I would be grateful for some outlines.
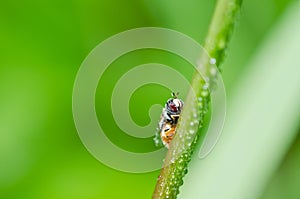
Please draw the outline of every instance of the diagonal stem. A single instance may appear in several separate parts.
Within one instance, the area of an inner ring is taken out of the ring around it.
[[[163,167],[157,181],[156,187],[152,199],[172,198],[176,198],[179,192],[179,188],[183,183],[183,178],[188,170],[188,163],[189,163],[196,144],[198,140],[199,129],[203,126],[203,120],[208,110],[208,106],[210,101],[210,95],[207,89],[207,84],[202,77],[197,74],[195,74],[192,81],[192,89],[195,93],[197,99],[201,99],[201,101],[194,100],[193,91],[190,91],[186,100],[185,101],[185,106],[176,130],[176,135],[172,142],[167,154]],[[206,39],[204,47],[209,55],[216,60],[216,64],[220,66],[224,60],[227,47],[233,31],[236,18],[241,6],[242,0],[218,0]],[[203,66],[204,67],[209,68],[209,60],[206,60],[205,56],[200,56],[200,60]],[[190,135],[196,133],[196,135],[192,136]]]

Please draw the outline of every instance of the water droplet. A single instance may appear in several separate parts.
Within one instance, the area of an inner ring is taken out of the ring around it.
[[[176,150],[172,151],[172,155],[175,156],[176,155],[176,151],[174,151]],[[172,161],[172,160],[171,159],[171,161]]]
[[[190,129],[189,133],[192,134],[196,133],[195,132],[195,130],[194,129]]]
[[[183,184],[183,180],[180,180],[179,182],[179,186],[181,186]]]
[[[193,115],[194,118],[197,118],[198,116],[197,112],[196,114],[195,112]]]
[[[210,60],[210,64],[212,64],[212,65],[216,64],[216,59],[215,58],[211,58]]]
[[[184,172],[185,175],[186,173],[187,175],[188,171],[185,167]]]
[[[205,90],[201,92],[201,94],[203,97],[207,97],[208,95],[208,91]]]
[[[171,159],[171,163],[175,163],[175,158],[173,156]],[[175,154],[175,153],[174,152],[174,154]]]
[[[203,90],[207,90],[209,88],[209,84],[207,83],[205,83],[202,87]]]
[[[198,105],[201,110],[203,107],[203,103],[200,102]]]

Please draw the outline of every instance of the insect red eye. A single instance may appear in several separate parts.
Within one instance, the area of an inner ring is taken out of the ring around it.
[[[177,108],[175,104],[173,103],[172,102],[169,106],[172,111],[175,112],[177,111]]]

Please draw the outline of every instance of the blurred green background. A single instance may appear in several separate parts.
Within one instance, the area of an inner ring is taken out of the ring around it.
[[[6,199],[37,198],[73,199],[126,198],[151,198],[159,171],[143,174],[130,174],[117,171],[107,167],[96,160],[85,148],[78,137],[72,116],[72,90],[77,71],[84,59],[95,46],[110,36],[132,28],[148,26],[157,26],[173,29],[186,34],[203,44],[216,0],[165,1],[133,0],[129,2],[117,0],[88,1],[35,1],[31,0],[13,1],[1,1],[0,6],[0,154],[0,198]],[[285,13],[286,9],[293,1],[284,0],[244,1],[244,3],[223,68],[223,78],[229,98],[237,83],[236,78],[245,71],[247,64],[275,25]],[[97,113],[101,124],[113,133],[108,136],[119,146],[130,151],[144,152],[154,149],[151,139],[142,141],[124,136],[112,119],[107,98],[111,93],[113,86],[121,74],[138,64],[153,62],[163,63],[171,66],[190,77],[192,73],[189,67],[183,67],[184,63],[172,55],[154,50],[150,50],[131,54],[115,62],[111,69],[106,72],[103,85],[97,90],[96,103]],[[293,198],[293,192],[298,191],[295,187],[300,181],[299,165],[300,144],[298,135],[277,171],[269,182],[262,197],[270,198],[276,187],[284,181],[285,187],[281,193],[283,198]],[[149,122],[148,109],[152,103],[163,103],[169,96],[169,90],[154,85],[144,87],[137,91],[132,99],[130,110],[133,118],[137,124],[144,125]]]

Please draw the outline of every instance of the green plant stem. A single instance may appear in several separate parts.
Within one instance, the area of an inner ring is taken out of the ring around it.
[[[226,50],[228,46],[236,21],[236,19],[241,8],[242,0],[218,0],[212,20],[209,29],[205,42],[204,48],[206,49],[209,55],[217,60],[216,64],[219,66],[223,63],[226,54]]]
[[[176,135],[172,142],[167,154],[165,161],[157,182],[155,190],[153,194],[153,199],[172,198],[176,198],[179,192],[179,188],[183,183],[183,178],[188,170],[187,166],[191,159],[191,156],[193,152],[199,136],[199,130],[203,125],[203,120],[208,110],[210,99],[209,91],[207,89],[208,85],[201,76],[195,73],[191,84],[198,100],[195,100],[191,90],[185,101],[185,106],[180,118],[176,131]],[[232,34],[237,15],[241,6],[242,0],[218,0],[205,42],[204,46],[208,54],[215,59],[218,66],[223,62],[228,44]],[[209,69],[209,60],[207,60],[206,56],[199,55],[203,67]]]

